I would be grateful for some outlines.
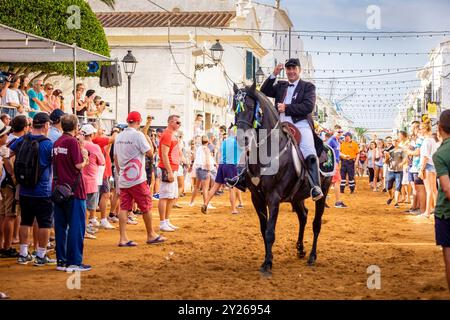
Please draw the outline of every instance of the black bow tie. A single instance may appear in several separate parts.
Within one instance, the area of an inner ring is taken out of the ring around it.
[[[289,84],[288,87],[294,87],[296,85],[292,84]]]

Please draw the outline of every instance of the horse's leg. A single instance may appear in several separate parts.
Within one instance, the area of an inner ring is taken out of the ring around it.
[[[275,231],[276,225],[279,209],[279,200],[273,201],[269,204],[269,217],[265,234],[266,254],[264,262],[261,266],[260,270],[265,276],[271,275],[273,260],[272,247],[275,240]]]
[[[307,218],[308,210],[304,205],[304,201],[299,202],[301,203],[293,202],[292,204],[295,209],[296,212],[299,220],[299,231],[298,240],[296,246],[297,250],[297,254],[300,259],[304,258],[306,256],[306,252],[304,249],[303,238],[304,240],[304,233],[307,222]]]
[[[308,265],[313,266],[317,259],[317,252],[316,254],[318,238],[321,230],[322,218],[325,209],[326,195],[328,194],[329,188],[331,184],[331,178],[326,178],[322,180],[322,188],[324,196],[323,198],[316,202],[315,209],[315,217],[313,223],[313,229],[314,237],[313,244],[310,255],[308,261]]]
[[[266,240],[265,235],[267,227],[267,207],[266,207],[264,199],[253,194],[252,194],[251,198],[255,209],[257,211],[258,217],[260,221],[260,228],[263,239],[265,243],[265,248],[266,246]]]

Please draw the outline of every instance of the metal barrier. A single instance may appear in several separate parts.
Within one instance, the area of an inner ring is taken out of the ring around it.
[[[89,123],[95,125],[95,124],[99,124],[105,128],[106,129],[106,133],[111,132],[116,123],[115,119],[110,119],[98,117],[97,117],[78,116],[78,118],[80,125],[87,124]]]

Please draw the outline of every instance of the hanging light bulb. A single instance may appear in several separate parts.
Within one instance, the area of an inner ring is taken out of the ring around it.
[[[25,45],[28,46],[28,36],[26,36],[25,41]]]

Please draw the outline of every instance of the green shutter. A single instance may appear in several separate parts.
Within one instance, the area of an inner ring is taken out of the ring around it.
[[[253,56],[252,52],[248,51],[246,51],[246,79],[249,80],[253,78]]]

